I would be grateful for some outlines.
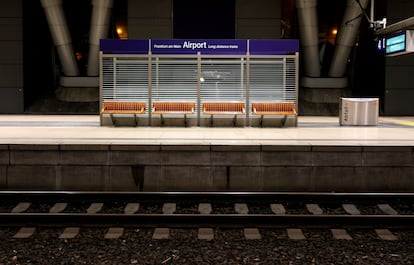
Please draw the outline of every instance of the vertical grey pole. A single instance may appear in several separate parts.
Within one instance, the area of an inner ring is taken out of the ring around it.
[[[79,76],[79,72],[74,52],[73,53],[72,43],[62,6],[62,0],[41,0],[41,3],[44,9],[47,19],[54,43],[57,49],[58,55],[62,65],[63,73],[66,76]]]
[[[298,106],[299,100],[299,54],[297,51],[295,54],[295,87],[296,101],[295,103],[296,113],[300,113],[297,111],[299,110]]]
[[[152,124],[152,53],[151,50],[148,54],[148,112],[149,126],[153,125]]]
[[[250,118],[250,52],[247,52],[246,55],[246,114],[247,126],[249,126],[251,125]],[[246,123],[245,124],[246,126]]]
[[[99,52],[99,63],[100,61],[99,68],[99,73],[100,71],[99,78],[99,99],[100,105],[99,103],[100,122],[101,127],[103,122],[101,111],[103,106],[103,62],[102,64],[103,57],[103,53],[101,52]]]
[[[156,99],[158,100],[159,98],[159,57],[156,57],[155,60],[155,71],[154,69],[155,73],[155,89],[154,87],[153,88],[154,94]],[[154,92],[154,88],[155,90]]]
[[[370,18],[371,22],[375,21],[375,0],[371,0],[370,13]],[[373,26],[375,25],[370,25]]]
[[[201,112],[201,76],[201,54],[199,51],[197,54],[197,126],[200,126]]]
[[[116,55],[113,58],[113,89],[112,100],[115,100],[116,98],[117,92],[116,94],[117,84],[117,57],[115,57]]]
[[[285,55],[282,60],[283,62],[283,72],[282,74],[283,78],[282,82],[283,92],[283,101],[286,101],[287,89],[287,85],[286,87],[287,81],[286,82],[287,74],[287,69],[286,71],[287,65],[287,59]]]

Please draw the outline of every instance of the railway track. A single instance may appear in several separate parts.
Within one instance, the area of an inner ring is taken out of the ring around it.
[[[182,193],[176,192],[166,193],[36,192],[9,192],[0,192],[0,264],[48,264],[52,263],[85,264],[338,264],[412,264],[413,256],[413,194],[354,194],[310,193]]]
[[[321,228],[396,228],[409,229],[414,228],[414,193],[406,193],[278,193],[272,192],[264,193],[242,192],[170,192],[154,193],[76,192],[35,192],[5,191],[0,193],[0,226],[48,226],[76,226],[81,227],[114,226],[163,227],[177,228],[198,227],[222,227],[239,228],[254,227],[279,228],[286,227]]]

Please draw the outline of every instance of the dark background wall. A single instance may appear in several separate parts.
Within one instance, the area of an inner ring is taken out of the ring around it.
[[[386,115],[414,115],[414,107],[413,103],[414,95],[414,53],[397,57],[388,57],[386,60],[385,92],[384,102],[385,102],[384,110]]]
[[[2,0],[0,3],[0,113],[22,113],[24,108],[23,79],[23,49],[22,4],[22,0]]]
[[[384,114],[389,115],[414,115],[414,106],[413,102],[414,96],[414,53],[395,57],[387,57],[385,65],[385,79]],[[414,16],[414,1],[410,0],[404,0],[394,1],[388,0],[387,15],[388,23],[392,24],[407,18]]]
[[[220,0],[212,0],[200,2],[192,0],[173,0],[173,32],[174,38],[182,39],[186,38],[205,39],[215,39],[219,38],[230,39],[235,39],[235,0],[228,0],[224,1]]]
[[[152,39],[161,38],[173,38],[172,11],[172,0],[144,0],[140,1],[132,0],[128,0],[128,30],[129,38],[137,38],[141,39],[154,38]]]
[[[217,0],[212,0],[201,3],[196,1],[182,0],[128,0],[128,26],[129,38],[210,38],[271,39],[277,39],[281,37],[281,0],[233,0],[229,1]]]
[[[58,62],[51,36],[44,12],[40,2],[41,1],[23,0],[23,43],[24,71],[23,79],[24,83],[24,110],[27,111],[34,103],[40,99],[53,97],[56,86],[59,73]]]
[[[281,25],[282,23],[282,0],[256,0],[253,1],[249,0],[236,0],[236,38],[245,39],[280,39],[282,35]],[[294,11],[289,15],[294,17]],[[291,2],[289,1],[283,0],[285,2]]]
[[[40,1],[26,0],[1,0],[0,5],[0,113],[30,113],[31,106],[40,98],[53,97],[59,73],[59,64]],[[354,49],[350,76],[354,96],[380,96],[383,103],[382,115],[414,115],[414,106],[411,101],[414,96],[414,54],[386,58],[372,54],[374,44],[367,42],[373,39],[369,32],[360,32],[360,45]],[[285,37],[298,38],[295,29],[295,12],[292,1],[272,0],[230,0],[234,12],[214,12],[214,8],[207,13],[212,15],[201,17],[205,21],[192,29],[194,34],[201,25],[216,25],[211,22],[215,19],[228,21],[229,26],[215,32],[214,38],[227,37],[258,39],[275,39]],[[191,31],[182,36],[178,34],[182,27],[176,28],[174,14],[185,23],[185,15],[194,11],[186,9],[187,0],[123,0],[123,8],[130,38],[165,38],[190,37]],[[384,9],[389,25],[414,15],[414,0],[378,0],[378,2],[385,2]],[[87,7],[90,13],[90,1],[76,0],[77,4]],[[72,108],[75,103],[68,103],[64,106],[77,113],[78,109]],[[210,0],[218,9],[221,1]],[[42,113],[49,113],[51,108],[49,103]],[[173,11],[176,5],[180,6],[181,2],[182,9]],[[82,41],[87,37],[83,35],[75,41]],[[74,1],[64,0],[66,6]],[[319,0],[321,6],[328,0]],[[230,10],[227,4],[223,9]],[[187,22],[198,25],[190,20]],[[88,29],[88,25],[82,28]]]

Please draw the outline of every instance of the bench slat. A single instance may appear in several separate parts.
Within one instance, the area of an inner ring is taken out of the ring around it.
[[[203,102],[203,113],[206,114],[212,114],[210,115],[219,114],[245,114],[245,106],[244,102]]]
[[[103,106],[101,112],[103,114],[141,114],[145,113],[146,106],[146,102],[138,102],[110,101],[105,101],[104,103],[103,101]]]
[[[262,115],[296,115],[296,113],[295,104],[291,102],[255,102],[253,103],[252,104],[252,110],[253,114]]]
[[[195,103],[193,102],[153,102],[152,107],[152,113],[155,114],[169,114],[167,113],[175,114],[173,113],[180,114],[190,114],[194,113],[195,109]]]

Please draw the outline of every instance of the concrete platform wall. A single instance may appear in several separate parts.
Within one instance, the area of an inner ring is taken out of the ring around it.
[[[0,145],[0,189],[56,190],[138,191],[223,191],[227,190],[242,191],[335,191],[339,192],[388,191],[414,191],[414,147],[391,147],[331,146],[262,146],[258,145],[244,146],[216,146],[210,145],[188,146],[155,145]]]

